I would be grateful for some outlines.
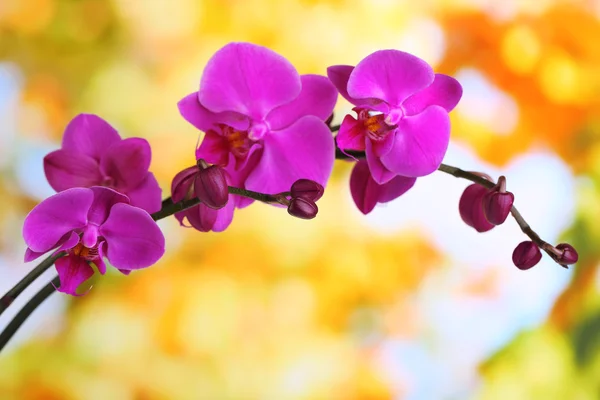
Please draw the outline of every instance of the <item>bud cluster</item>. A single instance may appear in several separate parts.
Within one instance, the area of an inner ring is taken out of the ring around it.
[[[288,213],[293,216],[303,219],[312,219],[318,214],[318,208],[315,202],[320,199],[324,192],[323,186],[314,181],[306,179],[299,179],[293,183],[290,192],[291,198],[288,205]]]
[[[468,225],[475,229],[480,233],[488,231],[501,224],[506,220],[511,210],[514,201],[514,197],[513,193],[506,191],[506,180],[504,176],[501,176],[494,188],[488,189],[478,184],[473,184],[467,187],[460,198],[459,205],[459,210],[462,220]]]
[[[489,231],[498,225],[503,224],[513,209],[514,195],[506,190],[506,178],[501,175],[496,185],[489,189],[477,183],[472,184],[465,189],[459,201],[459,210],[462,220],[468,225],[481,233]],[[515,266],[522,270],[530,269],[540,261],[542,256],[541,250],[545,251],[552,257],[554,261],[565,267],[576,262],[578,258],[577,252],[570,244],[564,243],[553,246],[543,241],[535,234],[531,235],[531,229],[527,226],[529,233],[524,230],[533,240],[524,241],[518,244],[512,253],[512,260]],[[480,173],[471,173],[489,179],[487,175]]]

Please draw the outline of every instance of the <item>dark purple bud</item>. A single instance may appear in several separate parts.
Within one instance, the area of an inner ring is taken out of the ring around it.
[[[315,202],[321,198],[324,192],[323,186],[316,182],[308,179],[299,179],[292,184],[291,191],[291,195],[293,198],[298,197],[302,197],[308,200]]]
[[[182,200],[191,198],[191,194],[193,193],[193,188],[194,180],[198,171],[197,167],[193,166],[185,169],[179,172],[173,179],[171,187],[172,201],[176,203]]]
[[[567,243],[561,243],[554,247],[559,250],[563,252],[562,256],[558,257],[557,260],[562,264],[568,265],[576,263],[578,260],[578,254],[574,247]]]
[[[316,204],[312,200],[301,197],[292,198],[288,207],[288,213],[293,216],[303,219],[312,219],[316,216],[318,212],[318,208]]]
[[[483,206],[483,197],[488,193],[488,189],[478,184],[472,184],[467,187],[460,198],[459,205],[459,210],[462,220],[468,225],[472,227],[481,233],[491,230],[495,225],[488,221],[485,216]]]
[[[512,257],[513,262],[517,268],[522,270],[526,270],[531,268],[537,264],[540,260],[542,256],[541,252],[539,248],[534,242],[530,241],[524,241],[517,246],[513,252]]]
[[[514,194],[506,191],[506,179],[501,175],[497,185],[486,193],[483,198],[483,208],[486,219],[491,223],[497,225],[504,223],[510,212],[514,201]]]
[[[200,169],[194,181],[194,188],[196,196],[208,207],[216,210],[222,208],[227,204],[229,195],[228,187],[225,172],[221,167],[214,165],[204,169]]]

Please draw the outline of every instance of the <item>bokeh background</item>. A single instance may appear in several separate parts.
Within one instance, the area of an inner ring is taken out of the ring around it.
[[[464,98],[453,114],[453,139],[445,162],[506,177],[526,220],[549,242],[569,241],[579,250],[580,263],[566,271],[547,259],[525,273],[511,265],[511,251],[524,237],[513,220],[482,235],[463,225],[457,211],[458,198],[468,183],[439,173],[419,180],[412,192],[364,217],[354,207],[348,189],[350,165],[338,160],[317,218],[311,222],[292,219],[285,211],[258,204],[238,212],[226,233],[206,234],[180,228],[173,219],[160,222],[168,241],[167,254],[157,265],[126,277],[115,272],[95,280],[90,293],[77,299],[54,294],[27,322],[0,356],[0,399],[24,399],[194,399],[327,399],[600,399],[600,60],[600,0],[500,0],[352,0],[348,1],[272,0],[1,0],[0,5],[0,290],[7,290],[33,267],[22,263],[24,247],[20,232],[24,217],[35,204],[53,193],[43,176],[42,157],[59,146],[64,127],[79,112],[97,113],[119,129],[120,135],[147,137],[153,148],[152,168],[168,197],[171,177],[192,162],[198,133],[177,114],[176,102],[197,88],[204,64],[212,53],[229,41],[248,41],[268,46],[291,60],[301,73],[321,73],[331,64],[354,64],[376,49],[395,48],[411,52],[429,61],[437,71],[457,76],[465,88]],[[0,318],[2,328],[24,302],[53,275],[51,271]],[[340,99],[336,122],[351,108]]]

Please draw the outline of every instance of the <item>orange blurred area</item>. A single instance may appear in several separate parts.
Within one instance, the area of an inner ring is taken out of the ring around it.
[[[198,132],[179,115],[176,102],[197,89],[205,63],[218,48],[231,41],[247,41],[267,46],[288,58],[301,73],[324,74],[330,64],[355,64],[373,51],[390,48],[411,52],[431,63],[436,71],[455,76],[464,86],[464,97],[452,116],[453,160],[493,168],[532,196],[514,192],[518,203],[558,242],[568,241],[578,249],[581,262],[568,272],[550,263],[528,272],[517,271],[510,261],[512,247],[524,239],[516,228],[494,235],[477,235],[463,227],[457,210],[458,196],[467,183],[450,177],[417,181],[415,197],[399,199],[369,218],[358,213],[348,193],[349,163],[338,161],[314,221],[294,220],[282,209],[256,204],[237,212],[227,232],[205,234],[179,227],[173,218],[159,223],[167,239],[167,255],[154,267],[125,276],[111,273],[93,278],[93,290],[78,299],[57,295],[22,328],[22,336],[0,355],[0,399],[47,399],[358,400],[462,398],[501,399],[596,399],[600,389],[600,274],[600,225],[600,4],[593,0],[536,1],[436,0],[422,2],[381,0],[2,0],[0,4],[0,279],[6,291],[34,266],[22,262],[25,247],[20,233],[26,213],[52,193],[44,179],[41,158],[58,147],[66,124],[80,112],[96,113],[117,128],[123,137],[139,136],[148,139],[153,149],[152,169],[168,198],[173,175],[193,164]],[[340,98],[333,123],[340,123],[351,106]],[[519,181],[518,174],[528,176],[524,164],[538,175]],[[552,160],[537,169],[540,154]],[[10,320],[3,314],[0,328]]]

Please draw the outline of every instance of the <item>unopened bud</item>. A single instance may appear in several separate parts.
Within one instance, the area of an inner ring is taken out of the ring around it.
[[[224,170],[218,166],[214,165],[205,169],[201,169],[196,176],[194,183],[194,188],[196,196],[208,207],[214,209],[218,209],[222,208],[227,204],[229,196],[228,186]]]
[[[562,251],[562,255],[557,258],[558,262],[562,264],[568,265],[576,263],[578,260],[578,254],[574,247],[567,243],[562,243],[555,246],[558,250]]]
[[[486,193],[483,198],[483,208],[485,217],[491,224],[498,225],[504,223],[510,212],[514,201],[514,194],[505,190],[505,178],[501,176],[497,185]]]
[[[303,197],[295,197],[292,198],[288,207],[288,213],[293,216],[303,219],[312,219],[316,216],[318,212],[318,208],[316,204],[311,200],[307,199]]]
[[[530,241],[524,241],[517,246],[513,252],[512,257],[513,262],[517,268],[522,270],[526,270],[531,268],[537,264],[540,260],[542,256],[541,252],[539,248],[534,242]]]
[[[197,167],[193,166],[185,169],[179,172],[173,179],[171,187],[172,201],[176,203],[182,200],[190,198],[193,193],[193,186],[196,175],[198,171]]]
[[[300,179],[295,181],[291,187],[291,195],[293,198],[298,197],[302,197],[308,200],[315,202],[321,198],[324,192],[323,186],[316,182],[308,179]]]
[[[483,198],[489,190],[478,184],[472,184],[465,189],[459,201],[459,210],[462,220],[467,224],[481,233],[491,230],[495,225],[488,221],[485,216],[483,206]]]

